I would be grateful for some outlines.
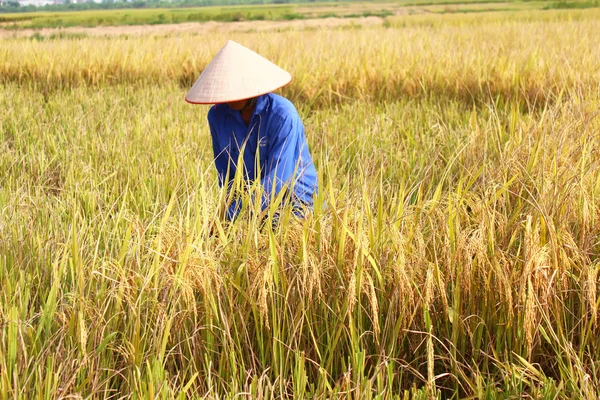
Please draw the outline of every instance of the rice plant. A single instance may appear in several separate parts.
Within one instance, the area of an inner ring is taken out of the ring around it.
[[[584,18],[571,20],[521,19],[446,21],[432,17],[432,23],[350,30],[325,30],[235,34],[231,37],[272,59],[295,74],[294,82],[282,92],[300,108],[319,175],[320,189],[313,215],[299,221],[286,209],[276,229],[265,228],[256,214],[246,208],[233,224],[217,218],[227,196],[218,188],[204,107],[187,105],[182,99],[190,84],[227,36],[103,37],[60,38],[51,41],[3,40],[0,48],[0,398],[303,398],[410,399],[484,398],[595,399],[600,389],[599,295],[600,243],[600,53],[596,37],[599,13]]]

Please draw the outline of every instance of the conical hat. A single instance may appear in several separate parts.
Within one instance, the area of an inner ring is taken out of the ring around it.
[[[292,76],[287,72],[258,54],[233,41],[229,40],[204,70],[185,97],[186,101],[193,104],[210,104],[223,103],[247,99],[268,93],[288,84],[292,80]]]

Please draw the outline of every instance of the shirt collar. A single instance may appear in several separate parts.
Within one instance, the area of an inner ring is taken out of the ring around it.
[[[258,96],[255,106],[253,114],[253,116],[260,113],[265,109],[268,102],[269,93],[264,95]]]
[[[254,109],[252,116],[252,118],[256,115],[261,113],[266,107],[268,103],[269,95],[270,94],[265,94],[257,97],[256,103]],[[226,104],[226,112],[240,118],[241,121],[241,115],[239,111],[234,110],[228,106]]]

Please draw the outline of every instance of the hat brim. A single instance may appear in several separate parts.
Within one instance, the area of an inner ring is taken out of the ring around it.
[[[292,82],[292,75],[275,64],[253,51],[235,42],[230,40],[225,45],[215,56],[211,62],[206,66],[185,97],[186,102],[193,104],[223,104],[253,98],[276,90]]]
[[[187,103],[197,105],[206,105],[221,104],[225,104],[245,100],[251,99],[257,97],[273,92],[282,88],[286,86],[292,82],[293,78],[291,75],[288,82],[271,90],[266,91],[255,95],[238,98],[234,98],[230,100],[210,101],[197,101],[189,100],[186,95],[184,99]]]

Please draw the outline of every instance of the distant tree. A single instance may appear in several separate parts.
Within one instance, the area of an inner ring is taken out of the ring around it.
[[[120,9],[143,8],[158,8],[162,7],[166,8],[189,7],[220,6],[250,4],[279,4],[302,3],[319,1],[326,2],[335,2],[344,0],[103,0],[99,3],[96,3],[91,0],[66,0],[61,4],[51,4],[40,7],[34,6],[21,6],[17,0],[0,0],[0,13],[5,12],[21,12],[50,11],[64,11],[71,10],[75,11],[99,9]],[[253,16],[250,18],[244,15],[242,19],[260,19],[260,17]],[[238,19],[240,16],[233,16],[233,19]]]

